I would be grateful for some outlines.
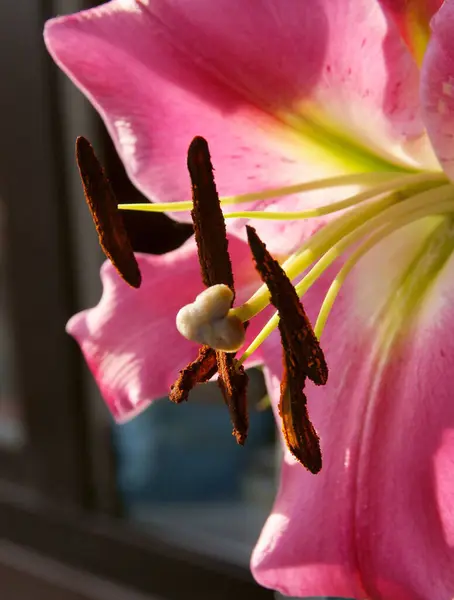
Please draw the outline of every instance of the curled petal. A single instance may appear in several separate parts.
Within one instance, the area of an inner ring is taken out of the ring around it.
[[[195,243],[193,237],[177,250],[162,256],[136,255],[143,277],[141,289],[133,290],[120,279],[110,263],[106,262],[102,268],[103,294],[98,306],[75,315],[69,322],[66,330],[78,341],[105,400],[115,419],[119,421],[127,420],[148,406],[152,400],[167,395],[180,370],[197,357],[197,345],[187,341],[178,333],[175,323],[176,314],[183,304],[190,302],[203,288]],[[230,236],[229,243],[233,266],[238,271],[237,284],[239,300],[243,301],[257,288],[258,279],[250,260],[249,249],[245,243]],[[247,340],[251,341],[263,324],[262,320],[249,328]]]
[[[395,286],[421,247],[425,224],[410,227],[387,245],[381,244],[359,264],[335,306],[322,339],[324,350],[331,372],[326,388],[313,387],[308,393],[309,413],[320,436],[325,466],[316,478],[306,473],[285,448],[280,488],[274,507],[252,557],[252,570],[260,583],[292,596],[333,596],[390,600],[418,600],[449,599],[454,596],[454,527],[453,510],[454,488],[454,404],[452,400],[454,345],[450,332],[454,326],[454,255],[449,254],[409,320],[408,315],[395,313],[397,296],[392,296]],[[269,354],[267,361],[267,379],[275,405],[279,396],[280,363]],[[383,320],[395,315],[405,327],[394,339],[381,337]],[[327,289],[321,285],[305,297],[305,305],[311,318]],[[382,278],[376,267],[381,264],[389,280]],[[401,249],[396,265],[388,260]]]
[[[431,22],[432,34],[423,63],[421,74],[421,97],[422,107],[428,133],[437,156],[445,172],[450,178],[454,180],[454,39],[452,34],[454,30],[454,1],[446,0]]]

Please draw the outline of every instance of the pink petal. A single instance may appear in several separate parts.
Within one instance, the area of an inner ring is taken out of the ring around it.
[[[151,200],[168,201],[188,199],[189,183],[185,166],[187,145],[195,134],[204,135],[210,143],[220,195],[229,195],[279,187],[351,169],[383,168],[371,154],[374,150],[384,157],[410,162],[409,151],[417,162],[426,152],[418,105],[419,73],[393,25],[388,22],[379,5],[372,0],[288,0],[284,2],[257,0],[207,0],[162,2],[152,1],[114,0],[104,6],[49,22],[45,34],[46,44],[57,63],[89,97],[103,117],[133,181]],[[293,235],[279,235],[270,250],[291,251]],[[314,203],[310,195],[303,200],[293,197],[284,207],[289,210]],[[259,234],[272,242],[274,223],[259,222]],[[323,194],[324,203],[336,198],[332,190]],[[372,150],[357,148],[347,139],[357,140]],[[349,157],[349,147],[355,147],[354,156]]]
[[[446,174],[452,179],[454,178],[454,40],[453,36],[454,26],[454,1],[446,0],[431,22],[432,36],[426,52],[421,75],[421,102],[427,129],[436,154]]]
[[[280,489],[274,507],[252,557],[252,569],[259,583],[292,596],[334,596],[388,600],[450,600],[454,594],[454,372],[451,367],[454,360],[454,342],[451,333],[454,326],[454,259],[452,255],[431,288],[407,334],[392,346],[387,361],[382,354],[374,354],[374,323],[379,323],[384,314],[380,312],[393,289],[396,279],[420,246],[425,224],[402,231],[386,248],[382,243],[359,264],[338,301],[321,341],[331,371],[327,388],[317,388],[308,384],[309,412],[321,437],[324,467],[315,478],[285,453]],[[275,356],[268,356],[268,382],[276,403],[281,366]],[[305,305],[314,315],[327,288],[322,285],[306,297]],[[391,281],[382,277],[385,272]]]
[[[103,294],[98,306],[75,315],[68,323],[67,330],[79,343],[108,407],[117,421],[128,420],[147,407],[154,399],[166,396],[180,369],[196,358],[198,346],[182,338],[176,329],[175,318],[178,311],[182,306],[193,301],[203,288],[195,243],[191,238],[179,249],[162,256],[136,254],[142,272],[143,280],[141,288],[137,290],[131,288],[120,279],[110,262],[105,262],[102,269]],[[229,247],[236,279],[238,303],[246,300],[257,288],[259,281],[252,264],[249,249],[245,243],[231,237]],[[251,341],[263,324],[263,320],[258,319],[249,327],[247,341]],[[260,356],[253,355],[254,363],[260,362]]]

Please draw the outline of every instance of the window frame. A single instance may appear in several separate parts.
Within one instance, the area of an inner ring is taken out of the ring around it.
[[[116,493],[108,414],[76,346],[65,333],[65,322],[76,310],[93,303],[100,296],[99,269],[101,258],[95,236],[87,233],[92,224],[81,197],[73,155],[73,141],[77,133],[101,141],[96,121],[86,101],[61,75],[47,55],[42,40],[42,24],[50,16],[87,7],[85,0],[36,1],[18,0],[13,3],[0,3],[0,52],[9,59],[0,64],[0,80],[7,82],[0,96],[0,109],[5,116],[0,165],[0,192],[7,205],[9,261],[6,266],[14,339],[14,363],[18,376],[18,390],[26,438],[25,446],[14,453],[0,447],[0,537],[69,565],[166,600],[186,600],[194,589],[199,600],[226,599],[264,600],[273,598],[273,593],[258,586],[247,569],[182,548],[151,531],[146,535],[131,523],[115,518],[121,511]]]

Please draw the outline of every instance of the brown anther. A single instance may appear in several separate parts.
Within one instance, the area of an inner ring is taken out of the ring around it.
[[[316,431],[309,418],[307,408],[307,399],[304,393],[304,389],[306,377],[304,373],[294,369],[294,362],[287,363],[287,357],[284,350],[284,370],[281,387],[279,411],[282,421],[282,429],[287,447],[296,459],[312,473],[316,474],[322,469],[322,458],[319,438]]]
[[[235,293],[232,267],[228,250],[228,243],[224,219],[215,184],[208,144],[203,137],[195,137],[189,146],[187,163],[191,179],[193,205],[192,216],[203,282],[207,286],[225,284]],[[191,389],[197,384],[209,380],[218,370],[219,376],[218,382],[229,410],[233,426],[233,434],[239,444],[244,444],[248,430],[248,414],[246,396],[248,377],[243,368],[235,364],[234,354],[216,351],[202,345],[199,351],[199,356],[182,371],[171,389],[170,399],[177,403],[186,400]],[[216,361],[213,367],[213,352]]]
[[[169,397],[172,402],[179,403],[188,400],[189,393],[197,384],[207,382],[214,376],[217,371],[217,364],[216,351],[208,346],[204,345],[199,348],[198,357],[181,371],[178,378],[171,387]]]
[[[255,261],[257,270],[270,291],[271,301],[278,311],[280,316],[279,328],[281,333],[283,345],[296,350],[295,359],[299,368],[317,385],[325,385],[328,377],[328,370],[322,350],[314,333],[310,322],[299,299],[295,289],[282,268],[277,261],[273,259],[267,250],[265,244],[261,241],[253,227],[246,225],[248,242]]]
[[[192,191],[193,209],[191,213],[193,221],[197,246],[203,281],[207,287],[222,283],[229,286],[234,293],[234,282],[232,268],[228,248],[225,224],[214,180],[213,171],[208,145],[205,139],[201,137],[195,137],[189,146],[187,162],[192,184]]]
[[[249,378],[242,365],[239,365],[232,353],[217,352],[217,365],[219,376],[218,383],[229,411],[230,416],[233,427],[232,433],[236,439],[238,444],[244,445],[247,437],[249,422],[247,399],[247,387]]]
[[[100,244],[104,252],[116,269],[121,277],[131,286],[137,288],[141,286],[141,273],[122,219],[113,190],[99,162],[89,141],[83,137],[78,137],[76,141],[76,158],[84,190],[85,197],[97,231]]]
[[[282,420],[284,437],[291,453],[310,471],[315,474],[321,470],[322,460],[318,436],[309,418],[307,410],[307,399],[303,391],[307,376],[319,386],[327,382],[328,371],[324,356],[305,311],[291,282],[277,261],[273,259],[253,227],[246,226],[249,243],[258,272],[270,291],[271,301],[278,311],[280,316],[279,327],[284,355],[284,371],[282,380],[279,409]]]

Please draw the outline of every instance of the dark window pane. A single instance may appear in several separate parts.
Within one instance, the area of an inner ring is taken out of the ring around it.
[[[11,316],[9,309],[9,297],[6,279],[6,262],[9,258],[7,251],[7,216],[4,204],[0,198],[0,447],[6,447],[10,449],[17,449],[23,446],[24,440],[24,430],[21,419],[13,353],[14,352]]]
[[[118,468],[118,484],[127,517],[160,531],[184,546],[245,566],[249,564],[250,554],[272,505],[275,491],[275,428],[271,409],[259,410],[256,403],[266,394],[262,376],[259,370],[251,370],[250,375],[250,431],[245,447],[238,447],[232,434],[228,413],[216,383],[209,383],[194,390],[187,404],[176,405],[165,399],[158,401],[129,423],[115,427],[114,436]]]

